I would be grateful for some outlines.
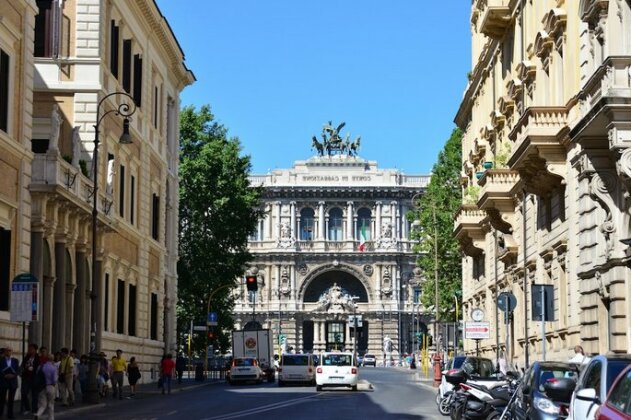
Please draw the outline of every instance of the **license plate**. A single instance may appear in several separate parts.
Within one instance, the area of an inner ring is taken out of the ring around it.
[[[342,379],[345,377],[341,376],[329,376],[329,379]]]

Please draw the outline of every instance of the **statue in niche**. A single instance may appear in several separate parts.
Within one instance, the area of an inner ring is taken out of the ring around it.
[[[280,235],[281,239],[289,239],[291,236],[291,228],[287,222],[282,222],[280,225]]]
[[[387,222],[383,224],[382,229],[382,237],[385,238],[391,238],[392,236],[392,224],[389,222]]]
[[[76,168],[80,168],[79,162],[81,155],[81,140],[79,132],[80,126],[74,126],[72,130],[72,160],[71,164]]]
[[[315,310],[318,311],[325,311],[328,313],[340,313],[354,310],[356,306],[349,294],[344,292],[341,287],[334,283],[334,285],[325,292],[323,293],[318,302],[318,304]]]
[[[54,104],[53,109],[51,113],[51,129],[49,138],[48,151],[58,151],[58,147],[61,125],[62,121],[62,117],[60,113],[58,104]]]

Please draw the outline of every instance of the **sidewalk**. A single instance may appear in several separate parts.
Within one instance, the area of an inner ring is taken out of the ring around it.
[[[108,390],[108,396],[101,399],[100,403],[96,404],[91,404],[82,402],[82,394],[76,393],[76,401],[74,406],[70,407],[63,407],[60,401],[55,404],[55,418],[61,418],[65,416],[74,415],[109,406],[123,403],[132,400],[129,396],[129,386],[126,384],[123,388],[124,400],[113,399],[111,389]],[[223,383],[223,380],[207,380],[203,382],[198,382],[193,379],[183,378],[182,383],[178,384],[174,381],[172,387],[172,394],[194,389],[213,384]],[[161,395],[161,390],[157,386],[157,382],[149,383],[137,385],[136,390],[136,394],[133,400],[151,398]],[[20,401],[15,401],[14,412],[16,419],[32,419],[34,414],[24,415],[20,414]]]
[[[433,371],[429,371],[429,375],[425,375],[420,369],[411,369],[407,367],[402,367],[396,366],[391,368],[414,375],[414,381],[425,388],[430,389],[436,391],[438,388],[433,386]]]

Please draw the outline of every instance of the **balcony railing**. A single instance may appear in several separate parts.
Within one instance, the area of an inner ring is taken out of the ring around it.
[[[484,240],[487,229],[482,223],[487,216],[486,212],[473,205],[462,205],[456,214],[455,219],[454,235],[460,243],[463,250],[467,255],[474,256],[478,255],[483,252],[480,242]]]
[[[490,169],[485,171],[482,177],[478,182],[481,188],[477,204],[479,209],[486,211],[493,226],[498,229],[504,232],[510,232],[512,228],[515,203],[514,198],[516,193],[515,189],[519,182],[519,176],[518,172],[508,169]]]

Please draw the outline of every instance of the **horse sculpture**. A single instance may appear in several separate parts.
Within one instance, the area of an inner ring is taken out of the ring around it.
[[[347,134],[343,140],[340,136],[340,132],[345,126],[345,122],[340,123],[336,128],[333,125],[331,120],[323,127],[321,135],[323,137],[321,142],[317,140],[316,136],[312,136],[312,148],[316,149],[316,150],[320,156],[324,156],[325,152],[330,157],[334,152],[336,153],[351,156],[356,156],[360,143],[360,136],[353,142],[350,141],[350,134]]]
[[[319,155],[322,156],[324,153],[324,148],[323,144],[319,142],[315,136],[313,136],[312,139],[312,149],[315,148]]]

